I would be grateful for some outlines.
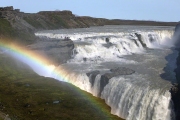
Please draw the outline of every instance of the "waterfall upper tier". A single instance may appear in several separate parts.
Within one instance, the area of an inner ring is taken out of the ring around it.
[[[73,59],[68,62],[98,62],[113,61],[117,61],[121,60],[122,55],[130,55],[136,53],[143,53],[146,48],[158,48],[160,49],[166,47],[171,47],[174,45],[174,41],[170,38],[172,37],[174,32],[173,31],[174,27],[155,27],[123,26],[106,26],[102,27],[97,27],[78,29],[63,30],[57,31],[59,30],[40,32],[36,33],[37,36],[42,37],[61,39],[66,38],[66,37],[72,39],[75,44],[75,48],[72,55]]]

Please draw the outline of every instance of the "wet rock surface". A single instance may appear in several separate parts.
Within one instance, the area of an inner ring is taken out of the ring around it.
[[[106,74],[101,75],[100,81],[98,82],[100,82],[100,86],[98,87],[100,87],[99,92],[97,96],[100,97],[101,93],[106,85],[108,84],[110,79],[113,77],[115,77],[121,75],[130,75],[134,73],[135,73],[135,71],[128,68],[122,67],[117,67],[119,68],[110,69],[110,72],[108,73],[104,73]],[[96,70],[97,71],[92,71],[85,74],[89,77],[89,80],[93,88],[97,75],[100,74],[100,71]]]
[[[103,75],[105,76],[109,79],[112,79],[110,78],[115,77],[119,75],[129,75],[134,73],[135,71],[131,69],[123,67],[117,67],[119,68],[110,69],[111,73],[107,73]]]
[[[145,49],[146,47],[147,49],[147,45],[143,42],[142,38],[143,39],[141,35],[142,34],[135,33],[135,34],[139,41]]]

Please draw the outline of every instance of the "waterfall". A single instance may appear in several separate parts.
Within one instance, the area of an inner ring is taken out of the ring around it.
[[[164,73],[163,69],[166,65],[169,79],[174,79],[173,71],[176,62],[172,60],[174,56],[171,56],[171,63],[167,68],[167,56],[173,52],[169,49],[174,43],[171,38],[173,34],[172,30],[146,30],[142,31],[136,30],[136,31],[104,32],[97,33],[91,32],[84,32],[67,34],[41,33],[36,33],[37,36],[44,36],[54,38],[63,38],[63,36],[69,37],[75,42],[75,48],[73,52],[72,59],[65,64],[56,67],[53,65],[42,65],[41,62],[37,62],[33,59],[30,59],[22,54],[17,54],[12,51],[3,51],[9,54],[27,64],[38,74],[42,76],[54,78],[58,80],[68,82],[78,87],[83,90],[88,92],[97,97],[104,99],[106,103],[111,107],[111,113],[128,120],[174,120],[173,105],[171,101],[171,95],[169,91],[171,87],[170,81],[167,81],[159,76]],[[125,74],[120,74],[110,77],[107,76],[112,72],[111,68],[119,67],[123,68],[125,66],[134,70],[133,74],[127,74],[127,70],[123,69]]]
[[[150,85],[144,80],[140,79],[134,80],[136,81],[129,79],[125,79],[121,77],[116,77],[118,78],[112,78],[109,82],[109,84],[105,87],[101,97],[101,98],[106,100],[105,101],[110,107],[111,105],[111,113],[120,116],[125,119],[130,120],[171,120],[172,108],[171,97],[170,93],[166,90],[162,90],[161,88],[154,88],[152,89]]]
[[[71,30],[67,32],[60,32],[56,31],[46,32],[39,32],[35,34],[40,37],[44,37],[60,39],[67,37],[74,41],[75,47],[72,53],[72,59],[68,61],[66,65],[70,65],[71,72],[66,72],[66,77],[63,79],[68,79],[70,83],[90,93],[95,96],[102,98],[111,108],[111,113],[128,120],[174,120],[173,105],[171,101],[171,95],[169,91],[171,87],[171,83],[162,79],[159,75],[164,72],[163,69],[166,65],[165,57],[169,54],[171,50],[169,48],[173,46],[174,42],[172,38],[173,34],[173,30],[171,28],[169,29],[162,30],[162,28],[154,29],[141,29],[129,30],[118,28],[120,29],[109,29],[108,27],[104,27],[104,31],[100,28],[95,32],[94,28],[86,30],[84,29],[81,31]],[[109,65],[110,67],[127,66],[136,69],[134,74],[130,75],[124,75],[113,77],[109,79],[103,83],[103,77],[104,71],[102,72],[102,68],[109,69]],[[88,72],[93,70],[97,70],[97,67],[100,72],[95,74],[87,74]],[[62,78],[58,78],[58,75],[52,74],[52,77],[57,79],[63,81]],[[169,77],[174,78],[172,73]],[[125,59],[129,56],[130,59]],[[102,65],[107,65],[105,67]],[[76,67],[72,66],[75,65]]]
[[[93,62],[116,61],[121,61],[122,55],[140,54],[144,52],[146,48],[144,47],[151,48],[155,48],[169,47],[173,46],[174,41],[173,43],[171,39],[171,38],[173,34],[173,30],[151,30],[141,31],[137,30],[135,31],[107,32],[102,32],[98,33],[90,32],[74,33],[70,34],[48,33],[41,33],[43,32],[36,33],[37,36],[42,37],[54,38],[61,39],[67,37],[74,41],[75,45],[75,48],[73,52],[73,59],[69,60],[69,62],[77,62],[75,63],[84,62]],[[106,40],[108,37],[108,43]]]

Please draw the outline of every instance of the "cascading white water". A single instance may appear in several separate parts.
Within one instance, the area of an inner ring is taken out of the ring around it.
[[[147,80],[143,80],[143,77],[139,77],[142,79],[135,80],[137,76],[133,76],[132,80],[128,78],[118,77],[112,78],[109,82],[109,84],[105,87],[101,97],[103,99],[105,99],[106,103],[111,106],[111,111],[112,113],[128,120],[171,120],[172,113],[171,108],[172,110],[171,100],[170,102],[171,97],[170,93],[166,90],[163,90],[157,87],[158,88],[153,88],[152,89],[153,85],[151,86],[149,82],[144,82]]]
[[[108,27],[98,27],[96,28],[72,30],[48,31],[36,33],[37,36],[41,37],[56,38],[60,38],[69,37],[73,40],[75,44],[75,48],[73,52],[73,58],[66,63],[64,69],[68,68],[70,72],[63,73],[66,80],[71,80],[67,81],[73,84],[81,89],[93,94],[95,96],[101,97],[111,108],[111,113],[119,116],[128,120],[173,120],[173,110],[171,100],[171,96],[169,92],[171,86],[171,82],[163,80],[160,76],[164,71],[163,70],[167,63],[165,57],[172,52],[169,47],[173,46],[171,38],[173,34],[173,30],[168,28],[155,28],[143,27],[139,29],[136,27],[133,29],[127,27],[120,28],[123,26],[116,27],[112,26]],[[101,76],[111,68],[117,67],[121,67],[126,65],[127,67],[135,70],[135,74],[119,76],[111,78],[106,86],[100,92],[100,86]],[[86,73],[95,70],[99,70],[101,73],[95,76],[93,85],[90,81],[92,74],[88,77]],[[49,76],[59,80],[63,81],[56,73]],[[141,39],[139,39],[135,33],[139,34]],[[144,43],[146,47],[142,45]],[[59,69],[57,67],[55,70]]]
[[[100,91],[100,85],[101,75],[99,74],[96,76],[94,80],[95,80],[93,86],[90,82],[91,74],[88,78],[86,74],[80,73],[73,73],[67,74],[69,73],[65,74],[68,75],[63,79],[68,79],[72,81],[68,81],[78,87],[80,87],[79,88],[88,92],[95,96],[100,97],[105,100],[105,101],[111,108],[111,113],[121,117],[122,118],[129,120],[173,120],[173,116],[174,116],[172,109],[171,96],[167,88],[170,88],[167,86],[162,86],[163,83],[164,85],[164,81],[157,81],[157,83],[155,83],[151,81],[146,79],[148,77],[144,75],[134,74],[128,77],[124,76],[115,77],[109,80],[109,82],[104,88],[100,96],[98,95]],[[54,78],[58,79],[58,76]]]
[[[162,30],[163,31],[155,30],[157,31],[146,32],[142,32],[140,33],[142,36],[143,41],[145,42],[148,48],[159,48],[165,46],[167,46],[172,47],[174,42],[173,42],[171,38],[172,38],[173,32],[174,31]]]
[[[115,61],[121,61],[122,54],[123,55],[128,55],[136,53],[141,53],[145,51],[141,42],[135,34],[137,34],[136,33],[141,35],[141,39],[148,48],[158,48],[166,46],[173,46],[172,41],[170,41],[173,34],[173,30],[132,30],[130,31],[123,31],[117,32],[119,31],[107,32],[100,32],[96,33],[91,31],[89,32],[80,32],[78,31],[77,33],[73,32],[69,34],[65,32],[63,33],[58,33],[51,31],[54,33],[44,33],[42,32],[36,33],[37,36],[42,37],[54,38],[61,39],[67,37],[68,37],[73,40],[75,44],[75,48],[73,52],[73,58],[68,62],[77,62],[75,63],[84,62],[94,62]],[[108,37],[108,43],[106,40]]]
[[[94,82],[95,82],[93,86],[92,88],[91,86],[91,92],[94,96],[98,97],[98,95],[100,91],[100,81],[101,75],[99,75],[101,74],[97,75]]]

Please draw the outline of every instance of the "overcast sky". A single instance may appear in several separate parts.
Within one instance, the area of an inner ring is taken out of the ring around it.
[[[35,13],[40,11],[44,11],[65,10],[70,10],[75,14],[81,16],[88,16],[105,18],[112,19],[128,19],[135,20],[133,19],[140,20],[145,20],[166,21],[180,21],[180,0],[0,0],[0,5],[1,7],[10,6],[14,6],[15,9],[21,9],[21,11],[31,13]]]

